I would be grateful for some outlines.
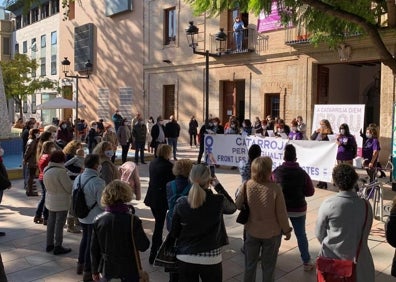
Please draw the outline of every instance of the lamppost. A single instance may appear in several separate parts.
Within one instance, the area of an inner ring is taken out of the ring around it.
[[[227,36],[224,32],[222,27],[220,30],[215,37],[216,43],[216,50],[219,53],[209,53],[209,49],[204,52],[199,51],[195,51],[198,44],[197,38],[199,29],[193,24],[193,21],[189,21],[189,26],[186,30],[186,35],[189,45],[193,49],[193,53],[205,56],[205,68],[206,66],[205,78],[205,123],[207,123],[209,119],[209,57],[220,57],[222,52],[226,49],[223,45],[226,41]]]
[[[79,74],[74,75],[70,75],[68,74],[70,66],[70,62],[67,57],[64,57],[64,60],[61,62],[64,75],[68,78],[72,78],[76,79],[76,86],[75,88],[76,96],[75,113],[76,111],[75,123],[79,122],[78,121],[78,109],[79,103],[78,105],[79,93],[79,79],[89,79],[90,71],[92,68],[92,64],[89,59],[85,64],[85,67],[84,72],[87,74],[83,75],[79,75]],[[78,139],[77,124],[75,124],[75,137],[76,141]]]

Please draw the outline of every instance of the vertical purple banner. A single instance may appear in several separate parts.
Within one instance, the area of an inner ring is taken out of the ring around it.
[[[268,14],[263,11],[262,10],[258,18],[257,29],[258,32],[261,33],[263,32],[277,30],[283,28],[281,25],[280,19],[280,15],[278,13],[278,8],[277,1],[273,1],[272,4],[271,8],[271,12],[272,13]]]

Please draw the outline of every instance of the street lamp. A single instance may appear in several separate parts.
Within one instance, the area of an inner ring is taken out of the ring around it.
[[[75,78],[76,80],[76,85],[75,89],[76,93],[76,99],[75,110],[76,112],[75,123],[79,122],[78,121],[78,109],[79,103],[78,105],[79,91],[79,79],[89,79],[89,74],[92,68],[92,64],[89,59],[85,64],[85,67],[84,72],[87,74],[83,75],[79,75],[79,74],[74,75],[70,75],[68,74],[70,66],[70,62],[67,57],[64,57],[64,60],[61,62],[62,66],[62,70],[66,78]],[[77,125],[76,123],[75,125],[75,135],[76,141],[78,138]]]
[[[215,37],[216,43],[216,50],[219,53],[209,53],[209,49],[204,52],[196,51],[198,44],[197,38],[199,30],[193,23],[193,21],[189,21],[189,26],[186,30],[186,36],[188,41],[189,47],[193,48],[193,53],[196,54],[205,56],[205,63],[206,70],[205,75],[206,79],[205,84],[205,123],[207,123],[209,119],[209,57],[221,57],[221,52],[225,50],[225,46],[224,45],[226,41],[227,36],[222,28],[220,28],[220,32],[217,33]]]

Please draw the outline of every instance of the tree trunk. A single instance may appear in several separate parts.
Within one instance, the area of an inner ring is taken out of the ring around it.
[[[396,5],[394,0],[388,0],[386,1],[387,9],[388,27],[392,28],[396,27]]]
[[[0,66],[0,121],[1,119],[0,126],[0,138],[6,138],[10,136],[11,130],[11,125],[9,120],[8,113],[7,100],[5,95],[3,79],[2,72]]]

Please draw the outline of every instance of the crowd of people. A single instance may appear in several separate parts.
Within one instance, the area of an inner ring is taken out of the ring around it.
[[[270,115],[261,121],[258,116],[253,123],[248,119],[244,119],[239,127],[238,118],[231,116],[223,127],[218,117],[211,118],[198,130],[198,123],[193,115],[189,124],[190,146],[197,146],[197,138],[200,146],[197,164],[187,159],[178,159],[176,153],[180,127],[173,115],[165,125],[162,117],[158,116],[155,123],[152,117],[146,123],[138,112],[130,122],[116,111],[112,118],[113,124],[93,122],[88,130],[75,128],[67,121],[60,121],[59,126],[51,125],[39,130],[34,120],[27,121],[22,132],[24,150],[23,165],[26,196],[39,196],[34,181],[37,169],[41,194],[33,220],[37,224],[46,225],[47,233],[45,251],[58,255],[69,253],[71,249],[63,245],[63,228],[66,222],[68,232],[82,233],[78,254],[76,272],[83,275],[83,281],[106,281],[116,278],[126,281],[139,281],[138,263],[135,253],[150,248],[149,263],[153,264],[164,239],[165,222],[169,237],[176,242],[177,270],[170,271],[170,281],[222,281],[222,248],[229,242],[222,214],[232,214],[246,203],[250,210],[248,221],[244,226],[242,250],[245,256],[244,282],[256,281],[257,261],[261,263],[263,281],[274,281],[274,273],[282,237],[289,241],[294,230],[304,270],[311,271],[315,265],[310,253],[305,228],[307,205],[305,198],[314,195],[315,190],[309,175],[299,166],[295,147],[290,144],[285,146],[284,163],[273,171],[271,157],[262,157],[259,145],[252,145],[248,153],[249,161],[240,168],[242,184],[234,200],[212,172],[207,164],[200,164],[203,153],[203,139],[205,134],[231,134],[273,136],[295,140],[307,139],[306,128],[301,115],[292,120],[289,127],[283,119],[273,119]],[[373,218],[371,207],[364,204],[353,189],[357,180],[356,172],[351,165],[357,153],[356,141],[347,124],[341,124],[335,138],[338,146],[337,165],[333,171],[333,181],[339,189],[338,194],[324,201],[319,211],[316,226],[316,235],[322,246],[320,256],[353,260],[360,237],[362,239],[360,258],[357,263],[357,281],[374,281],[375,270],[367,242]],[[137,201],[141,199],[138,163],[145,164],[144,152],[147,147],[156,156],[149,164],[149,183],[144,202],[150,209],[155,222],[151,243],[131,202],[134,194]],[[377,125],[371,123],[364,133],[363,155],[370,178],[378,162],[379,145]],[[79,218],[73,213],[72,204],[72,194],[79,186],[83,189],[89,212],[85,218]],[[319,128],[310,136],[310,140],[329,141],[329,136],[334,134],[329,120],[321,120]],[[11,187],[2,160],[4,152],[0,147],[0,203],[4,190]],[[115,165],[115,152],[118,146],[122,147],[121,166]],[[126,157],[132,143],[135,150],[135,162],[128,162]],[[325,188],[325,184],[319,182],[317,188]],[[88,154],[83,150],[84,142],[88,149]]]

